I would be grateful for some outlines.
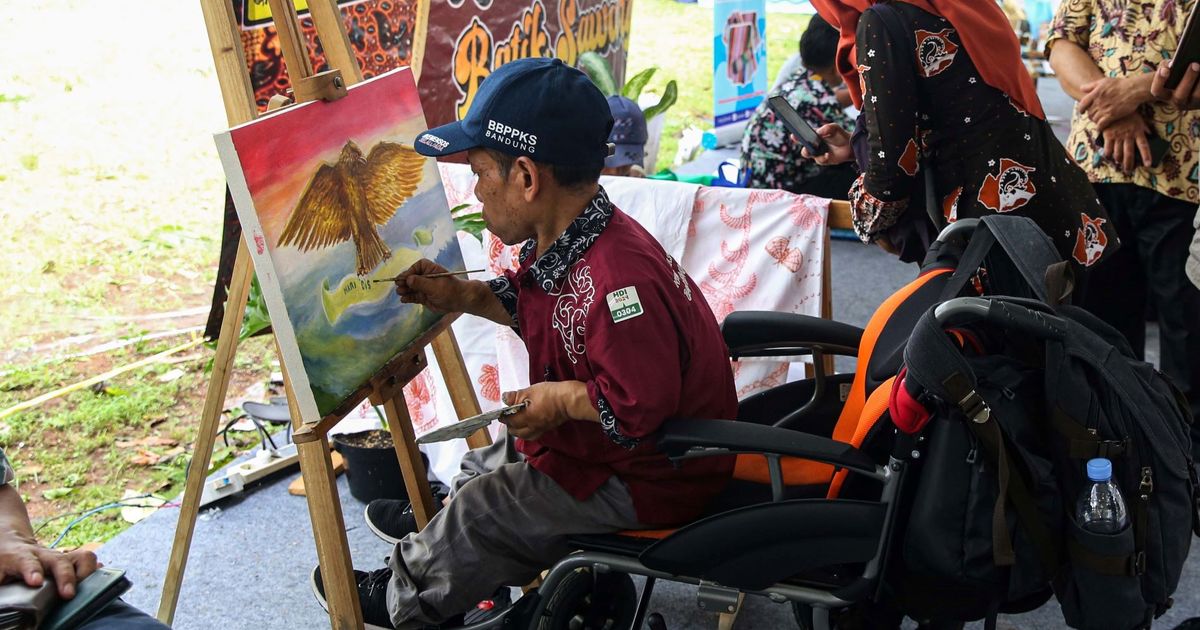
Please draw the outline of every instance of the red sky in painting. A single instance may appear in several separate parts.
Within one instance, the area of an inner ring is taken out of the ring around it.
[[[350,95],[332,103],[316,102],[260,120],[232,131],[232,137],[257,212],[269,239],[274,243],[293,205],[322,159],[333,162],[348,138],[353,139],[365,153],[381,135],[421,115],[418,94],[410,72],[405,68],[393,76],[381,77],[352,89]]]

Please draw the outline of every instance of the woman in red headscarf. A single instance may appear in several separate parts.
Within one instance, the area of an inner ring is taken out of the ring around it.
[[[856,158],[862,173],[850,191],[856,233],[866,242],[876,242],[907,260],[920,260],[934,230],[927,213],[926,191],[931,188],[942,222],[1003,212],[1032,217],[1053,240],[1063,257],[1088,268],[1117,249],[1117,238],[1085,175],[1068,156],[1048,125],[1032,81],[1022,61],[1018,41],[1001,9],[991,0],[811,0],[821,15],[841,32],[836,65],[862,113],[853,143],[846,132],[828,125],[820,130],[834,150],[817,161],[826,165]],[[921,168],[930,169],[933,186],[926,186]]]

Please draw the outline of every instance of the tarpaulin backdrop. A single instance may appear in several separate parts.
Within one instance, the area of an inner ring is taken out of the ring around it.
[[[766,0],[716,0],[713,7],[714,25],[714,75],[713,86],[714,108],[714,127],[720,127],[748,119],[765,97],[767,85],[766,40]]]
[[[558,57],[569,65],[575,66],[580,54],[587,51],[597,52],[609,61],[619,86],[623,81],[632,15],[632,0],[431,0],[428,29],[419,88],[427,122],[432,127],[464,117],[482,81],[495,69],[512,60],[529,57]]]
[[[364,78],[369,78],[398,67],[410,65],[418,4],[418,0],[338,0],[346,31]],[[273,24],[267,0],[232,0],[256,100],[261,110],[273,94],[285,92],[289,85],[276,30]],[[295,5],[301,17],[300,26],[315,72],[328,70],[323,51],[318,46],[316,30],[308,13],[307,0],[296,0]]]

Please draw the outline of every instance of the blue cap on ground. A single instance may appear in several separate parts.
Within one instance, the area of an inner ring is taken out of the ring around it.
[[[555,58],[525,58],[510,62],[493,71],[482,83],[463,120],[437,127],[420,134],[415,141],[416,152],[426,156],[439,157],[475,148],[493,149],[516,157],[525,156],[539,163],[567,166],[599,166],[609,154],[608,137],[613,121],[603,95],[585,74]]]
[[[631,99],[618,95],[608,96],[607,102],[614,121],[608,140],[615,146],[614,153],[605,160],[605,167],[613,168],[636,164],[641,165],[644,160],[644,149],[648,136],[647,124],[641,108]]]
[[[1096,482],[1107,481],[1111,479],[1112,473],[1112,465],[1109,459],[1103,458],[1093,458],[1088,461],[1086,465],[1088,477],[1091,481]]]

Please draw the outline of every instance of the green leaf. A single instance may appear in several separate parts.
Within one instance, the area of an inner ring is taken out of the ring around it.
[[[577,65],[592,81],[606,97],[618,94],[615,80],[607,60],[593,50],[580,54]]]
[[[678,89],[675,81],[671,80],[667,84],[663,95],[658,104],[644,110],[644,114],[647,121],[651,120],[655,116],[664,112],[674,105],[678,97]]]
[[[243,341],[256,335],[271,325],[270,319],[265,300],[256,274],[255,275],[249,292],[249,296],[243,319],[239,340]]]
[[[48,500],[56,500],[64,497],[72,493],[74,489],[69,487],[61,487],[57,488],[49,489],[42,492],[43,497]]]
[[[471,212],[461,212],[465,209],[471,207],[470,204],[461,204],[451,209],[452,217],[456,231],[465,231],[479,240],[482,240],[482,231],[486,228],[486,224],[483,219],[481,211]]]
[[[486,224],[483,220],[481,214],[477,212],[466,215],[455,217],[454,220],[456,230],[467,232],[477,239],[482,240],[482,231],[486,228]]]
[[[636,103],[641,93],[658,69],[656,66],[651,66],[633,76],[627,80],[621,91],[621,95],[635,102]]]

